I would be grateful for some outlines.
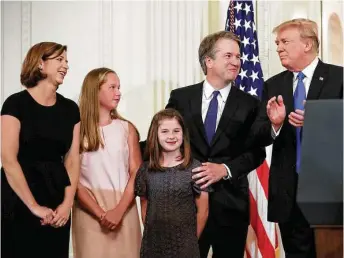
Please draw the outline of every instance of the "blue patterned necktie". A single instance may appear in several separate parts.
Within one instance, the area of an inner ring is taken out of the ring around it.
[[[218,91],[213,91],[212,96],[213,94],[213,96],[210,102],[208,110],[206,116],[204,124],[208,143],[210,145],[212,139],[215,133],[216,129],[216,125],[218,108],[218,102],[217,97],[220,92]]]
[[[306,98],[306,93],[305,86],[303,82],[304,77],[306,76],[301,72],[299,72],[297,76],[297,85],[294,94],[294,107],[295,111],[297,109],[304,110],[304,103],[303,103]],[[296,130],[296,172],[299,173],[301,156],[301,127],[297,127]]]

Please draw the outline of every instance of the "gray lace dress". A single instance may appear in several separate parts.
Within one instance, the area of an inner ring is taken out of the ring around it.
[[[140,254],[140,258],[200,258],[197,235],[197,226],[195,197],[200,194],[201,190],[192,179],[192,169],[201,165],[199,161],[193,160],[190,167],[183,170],[178,166],[165,168],[165,171],[152,171],[148,170],[148,162],[144,162],[138,171],[135,182],[135,193],[137,196],[146,197],[148,201],[146,218]],[[209,192],[209,189],[204,190]]]

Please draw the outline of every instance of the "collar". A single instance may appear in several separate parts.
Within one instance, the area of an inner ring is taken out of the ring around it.
[[[317,66],[319,61],[318,57],[316,57],[309,65],[302,70],[302,72],[305,76],[306,78],[311,79]],[[297,80],[297,76],[298,72],[293,72],[294,76],[294,81]]]
[[[206,99],[210,99],[214,91],[216,91],[216,89],[205,79],[204,83],[203,84],[203,93]],[[219,90],[221,97],[224,102],[226,102],[228,96],[231,88],[232,83],[230,83],[223,88]]]

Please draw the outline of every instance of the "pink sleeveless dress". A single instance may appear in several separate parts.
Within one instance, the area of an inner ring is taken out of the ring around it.
[[[109,210],[115,207],[121,199],[129,178],[128,122],[117,119],[113,120],[111,124],[100,128],[101,133],[105,146],[94,152],[86,152],[81,155],[81,162],[80,183],[87,188],[91,195],[104,210]],[[141,233],[140,224],[136,202],[129,208],[122,221],[121,226],[114,231],[107,231],[103,229],[95,218],[81,208],[76,200],[72,213],[72,234],[74,258],[138,258],[141,242]]]

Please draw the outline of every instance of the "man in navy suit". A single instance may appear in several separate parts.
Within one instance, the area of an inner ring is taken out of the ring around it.
[[[288,116],[285,121],[274,125],[274,143],[270,170],[269,183],[268,220],[279,223],[283,244],[287,258],[316,258],[313,231],[296,203],[296,193],[300,160],[303,121],[304,117],[304,104],[306,100],[323,99],[343,99],[343,67],[323,63],[318,57],[319,47],[319,42],[316,22],[306,19],[294,19],[283,23],[275,28],[277,50],[281,63],[287,70],[272,77],[265,82],[263,93],[263,103],[276,96],[284,101]],[[262,110],[262,117],[266,112]]]
[[[201,257],[206,258],[211,245],[214,258],[243,258],[249,222],[249,190],[247,174],[259,166],[265,160],[265,150],[262,146],[270,144],[272,140],[271,124],[266,114],[259,119],[260,104],[259,100],[235,87],[234,81],[240,71],[240,40],[234,33],[223,31],[206,36],[199,46],[199,60],[206,78],[203,82],[193,85],[173,90],[166,108],[175,108],[182,114],[189,132],[193,157],[201,161],[203,165],[194,169],[196,182],[204,187],[211,185],[214,190],[209,196],[209,217],[205,228],[199,240]],[[281,123],[285,117],[283,101],[277,102],[274,96],[264,111],[268,113],[271,120],[277,125]]]

